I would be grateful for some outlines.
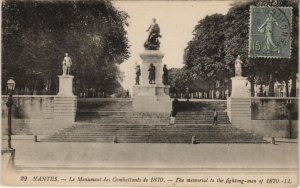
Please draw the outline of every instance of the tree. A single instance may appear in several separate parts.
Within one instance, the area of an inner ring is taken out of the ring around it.
[[[227,14],[226,17],[226,22],[225,41],[224,40],[225,47],[225,61],[228,66],[233,70],[233,64],[235,59],[237,55],[241,55],[241,57],[244,63],[243,70],[251,83],[253,87],[254,78],[258,76],[264,83],[266,78],[268,78],[269,92],[269,96],[274,96],[274,81],[285,81],[293,78],[295,79],[295,74],[298,70],[298,22],[299,18],[298,9],[298,5],[297,1],[290,0],[288,1],[279,1],[281,0],[274,1],[260,0],[262,1],[255,0],[243,3],[239,2],[234,4]],[[249,19],[249,9],[251,5],[266,6],[289,6],[293,7],[293,11],[292,46],[292,52],[291,59],[272,59],[260,58],[252,59],[248,58],[248,43],[249,31],[248,27]],[[295,92],[292,93],[294,94],[290,96],[295,96]],[[264,76],[268,74],[268,77]],[[291,83],[295,83],[295,80],[294,81]]]
[[[62,74],[62,61],[65,53],[68,52],[72,58],[73,64],[70,72],[76,77],[74,79],[76,90],[85,90],[91,88],[110,94],[119,86],[119,70],[118,65],[129,57],[127,34],[124,27],[128,25],[127,20],[128,16],[125,12],[119,11],[108,0],[102,1],[93,1],[56,1],[52,2],[34,1],[4,1],[2,8],[2,16],[3,20],[2,27],[2,55],[3,69],[2,82],[5,82],[9,76],[14,76],[18,87],[22,88],[43,89],[48,83],[50,88],[57,89],[57,75]],[[35,84],[37,76],[42,84]],[[42,85],[38,88],[37,85]]]
[[[192,88],[197,91],[204,91],[209,92],[209,90],[217,90],[215,89],[223,90],[228,87],[226,80],[228,80],[230,75],[228,71],[228,68],[225,63],[224,58],[225,54],[224,53],[224,25],[225,17],[220,14],[215,14],[210,16],[206,16],[204,19],[199,21],[195,28],[193,32],[193,40],[189,42],[184,54],[184,59],[185,69],[189,70],[189,73],[192,80]],[[217,81],[221,83],[221,87],[216,88],[216,83]]]
[[[251,84],[252,95],[254,92],[254,83],[259,84],[265,84],[269,85],[269,96],[274,96],[274,85],[275,81],[286,82],[292,78],[292,83],[291,96],[296,96],[296,75],[298,72],[298,23],[299,19],[298,8],[298,2],[293,0],[285,1],[278,0],[274,1],[262,0],[254,0],[245,2],[234,2],[228,13],[224,16],[218,14],[207,16],[196,25],[193,33],[194,35],[193,39],[189,42],[184,55],[184,69],[187,69],[195,89],[204,89],[203,85],[207,84],[208,88],[215,90],[215,80],[221,81],[221,89],[230,88],[229,82],[225,82],[234,75],[234,62],[239,54],[243,62],[243,76],[247,77]],[[249,20],[249,10],[251,5],[280,6],[293,6],[292,51],[291,59],[274,59],[258,58],[252,59],[248,57]]]
[[[190,89],[191,84],[191,80],[188,73],[185,69],[181,68],[171,68],[169,71],[169,80],[171,88],[170,89],[170,93],[185,93],[186,89],[186,87],[189,87]]]

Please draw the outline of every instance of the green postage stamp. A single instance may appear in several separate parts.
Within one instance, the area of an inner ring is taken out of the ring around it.
[[[262,7],[250,6],[250,23],[249,46],[249,57],[252,58],[260,57],[269,58],[290,58],[291,54],[291,50],[292,18],[292,7]]]

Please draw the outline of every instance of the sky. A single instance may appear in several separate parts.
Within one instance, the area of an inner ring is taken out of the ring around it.
[[[143,45],[148,35],[146,31],[152,22],[152,18],[155,18],[160,27],[162,38],[160,38],[161,45],[160,49],[165,55],[163,59],[163,64],[166,64],[168,68],[181,68],[183,65],[183,56],[184,50],[187,46],[188,43],[193,37],[192,33],[196,24],[207,15],[211,15],[216,13],[225,14],[228,12],[232,1],[113,1],[114,6],[118,9],[128,13],[130,17],[128,20],[129,26],[126,27],[130,48],[130,58],[121,64],[120,68],[124,73],[124,79],[122,83],[123,88],[131,91],[135,82],[135,64],[141,64],[142,61],[139,55],[144,51]]]

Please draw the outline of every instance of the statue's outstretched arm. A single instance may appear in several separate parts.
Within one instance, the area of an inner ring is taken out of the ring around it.
[[[151,26],[151,24],[148,29],[146,31],[148,32],[150,30]]]

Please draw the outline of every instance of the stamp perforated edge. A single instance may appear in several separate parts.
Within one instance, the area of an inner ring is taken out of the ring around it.
[[[252,5],[250,6],[249,15],[249,22],[248,27],[249,31],[248,44],[248,57],[251,58],[259,58],[276,59],[289,59],[291,58],[292,48],[292,43],[293,25],[293,7],[275,7],[269,6],[271,7],[265,6],[256,6]],[[288,57],[272,56],[251,56],[250,53],[250,38],[252,34],[251,25],[252,27],[252,11],[254,7],[267,8],[273,8],[288,9],[291,13],[291,18],[290,28],[291,28],[290,32],[290,36],[289,40],[290,44],[290,48]]]

